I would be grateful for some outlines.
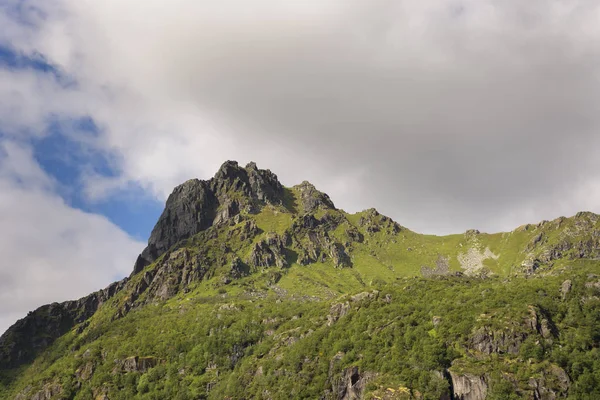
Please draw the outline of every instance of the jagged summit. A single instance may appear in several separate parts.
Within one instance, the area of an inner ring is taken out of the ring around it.
[[[173,245],[182,240],[192,236],[212,226],[217,225],[242,212],[257,212],[266,204],[281,204],[284,196],[283,188],[276,175],[269,170],[259,169],[253,161],[243,168],[235,161],[225,161],[212,179],[208,180],[191,179],[176,187],[168,198],[164,210],[152,231],[147,246],[139,256],[134,268],[134,274],[156,259]]]
[[[299,193],[303,208],[304,212],[309,213],[313,212],[320,207],[323,207],[331,209],[336,209],[333,203],[328,195],[324,193],[317,190],[314,185],[307,181],[303,181],[302,183],[291,188]]]

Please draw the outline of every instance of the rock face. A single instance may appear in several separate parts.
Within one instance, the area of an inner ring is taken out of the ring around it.
[[[145,263],[151,263],[178,241],[189,237],[211,226],[216,214],[216,210],[218,205],[216,197],[210,188],[209,182],[192,179],[175,188],[167,200],[165,208],[157,223],[152,231],[148,244],[141,254],[141,260],[136,263],[135,273],[139,272]]]
[[[459,400],[483,400],[487,397],[488,385],[484,377],[468,373],[464,373],[460,374],[449,370],[453,389],[454,399]]]
[[[143,373],[159,364],[158,361],[155,357],[143,357],[133,356],[127,358],[124,360],[115,360],[116,365],[115,370],[123,372],[136,372]]]
[[[390,218],[381,214],[376,210],[376,209],[372,208],[365,211],[363,216],[359,220],[359,225],[365,228],[366,232],[372,234],[383,231],[387,232],[389,234],[398,234],[402,230],[401,226]]]
[[[50,400],[58,398],[62,393],[63,389],[59,384],[54,383],[50,383],[45,385],[42,389],[34,393],[31,393],[31,387],[26,388],[23,392],[19,393],[15,398],[15,400]]]
[[[313,213],[320,207],[324,208],[335,209],[335,207],[328,195],[317,190],[311,183],[305,181],[298,185],[294,186],[293,189],[298,192],[300,196],[300,200],[303,211],[308,214]]]
[[[567,296],[571,291],[572,287],[572,281],[570,280],[565,280],[562,284],[560,290],[561,296],[563,300],[565,300]]]
[[[518,354],[521,345],[527,336],[525,333],[512,331],[496,331],[486,327],[481,327],[474,332],[471,337],[471,348],[480,352],[488,355],[493,353],[498,354],[502,354],[506,353],[511,354]]]
[[[368,382],[372,379],[374,375],[369,373],[365,373],[361,374],[358,367],[354,366],[348,368],[344,371],[340,380],[333,388],[334,394],[336,400],[357,400],[362,399],[364,390]]]
[[[494,354],[518,354],[521,346],[530,334],[538,334],[544,338],[547,342],[551,342],[554,338],[558,337],[558,331],[547,312],[539,307],[529,305],[527,308],[528,313],[521,324],[506,326],[503,330],[493,329],[486,325],[474,330],[470,338],[470,348],[487,355]]]
[[[341,222],[335,217],[325,214],[318,220],[314,214],[304,214],[293,221],[290,234],[290,240],[294,247],[299,250],[297,262],[301,265],[306,265],[317,262],[323,262],[329,258],[336,268],[352,267],[352,262],[350,257],[346,251],[344,244],[337,242],[329,236],[329,232],[339,226]],[[357,241],[362,239],[358,232],[353,232],[349,235],[349,239],[357,238]]]
[[[83,322],[92,316],[101,304],[109,299],[125,286],[127,279],[109,285],[106,289],[91,294],[79,300],[52,304],[43,306],[32,312],[9,328],[0,338],[0,369],[17,367],[34,359],[36,355],[53,343],[59,337],[78,324]]]
[[[534,399],[545,400],[554,400],[558,398],[563,398],[567,397],[568,391],[571,385],[570,379],[565,371],[561,368],[555,365],[551,365],[547,371],[543,371],[535,377],[531,377],[528,382],[528,386],[531,388]]]
[[[285,254],[285,239],[283,239],[279,236],[274,234],[269,236],[265,239],[255,244],[252,250],[248,264],[255,268],[265,268],[275,266],[282,268],[288,266]]]
[[[218,225],[239,214],[242,210],[255,211],[263,204],[282,204],[284,193],[283,187],[275,175],[271,171],[258,169],[255,163],[250,163],[244,168],[240,167],[237,162],[227,161],[221,167],[213,179],[206,181],[192,179],[175,188],[166,203],[164,210],[152,232],[147,246],[143,251],[135,265],[133,274],[139,273],[144,267],[158,258],[175,244],[200,232],[214,225]]]
[[[338,352],[330,361],[328,377],[330,388],[326,390],[323,399],[340,400],[356,400],[363,399],[363,395],[367,384],[377,375],[370,372],[361,372],[357,366],[351,366],[340,371],[340,364],[345,355],[343,352]]]

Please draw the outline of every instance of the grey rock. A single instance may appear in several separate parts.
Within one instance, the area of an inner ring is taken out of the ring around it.
[[[565,300],[567,296],[571,291],[572,287],[572,281],[570,280],[565,280],[561,285],[560,291],[562,299]]]
[[[244,168],[240,167],[236,161],[227,161],[221,167],[214,177],[207,181],[192,179],[176,187],[167,200],[165,208],[153,230],[149,239],[148,244],[136,262],[133,274],[139,273],[144,267],[158,258],[177,243],[211,227],[220,225],[238,216],[242,211],[255,212],[266,204],[282,204],[284,190],[276,175],[270,171],[258,169],[255,163],[250,163]]]
[[[498,354],[502,354],[506,353],[511,354],[518,354],[521,345],[527,336],[525,333],[512,330],[493,330],[488,327],[480,327],[473,332],[470,338],[470,347],[484,354],[489,355],[493,353]]]
[[[210,227],[216,215],[218,202],[210,186],[210,182],[192,179],[176,187],[167,200],[165,208],[151,234],[146,248],[141,255],[141,259],[147,263],[151,263],[176,243]],[[136,264],[135,273],[141,272]],[[143,265],[142,260],[138,265]]]
[[[58,398],[62,394],[63,390],[62,386],[57,383],[46,383],[39,391],[32,393],[32,387],[30,386],[26,387],[23,391],[16,395],[15,400],[50,400]]]
[[[309,214],[314,212],[320,208],[331,209],[335,209],[335,207],[328,195],[319,191],[308,181],[303,181],[302,183],[293,187],[294,190],[300,194],[300,201],[304,212]]]
[[[82,323],[91,317],[103,303],[111,298],[127,284],[127,278],[107,286],[109,287],[77,300],[60,303],[54,303],[40,307],[15,323],[0,338],[0,369],[17,367],[32,360],[41,352],[49,346],[59,337],[67,332],[76,325]]]
[[[80,381],[86,381],[90,379],[94,371],[94,366],[93,362],[89,361],[83,365],[78,368],[75,373],[76,378]]]
[[[327,327],[332,325],[349,312],[350,308],[350,302],[346,301],[347,302],[334,304],[330,309],[330,311],[327,317],[328,322],[327,323]]]
[[[375,377],[375,373],[366,372],[360,373],[358,366],[352,366],[343,371],[341,378],[333,388],[335,399],[342,400],[358,400],[363,398],[363,394],[367,384],[371,380]]]
[[[274,234],[270,234],[263,240],[255,244],[249,258],[248,263],[251,267],[258,268],[264,268],[276,266],[280,268],[287,267],[288,265],[285,252],[286,251],[284,241],[279,235]]]
[[[331,243],[328,247],[330,257],[334,264],[335,268],[351,267],[352,263],[349,255],[346,253],[345,248],[342,244],[338,243]]]
[[[487,397],[488,385],[484,376],[467,373],[458,373],[450,370],[449,372],[451,377],[454,399],[459,400],[483,400]]]
[[[401,226],[390,218],[386,216],[381,214],[376,210],[376,209],[372,208],[365,211],[363,216],[359,220],[358,224],[365,229],[366,232],[370,234],[374,234],[381,231],[384,231],[389,234],[398,234],[402,230]]]
[[[538,333],[545,339],[550,341],[558,336],[558,331],[556,327],[552,321],[550,315],[546,311],[541,308],[537,306],[530,305],[528,306],[529,316],[525,320],[525,326],[529,328],[529,329]]]
[[[542,371],[529,379],[528,385],[531,389],[533,399],[538,400],[554,400],[558,398],[566,398],[571,384],[569,377],[563,369],[556,365],[552,365],[547,369]]]
[[[113,373],[132,372],[136,372],[143,373],[154,367],[158,365],[158,360],[154,357],[145,357],[133,356],[127,358],[123,360],[115,359],[115,368],[113,369]]]

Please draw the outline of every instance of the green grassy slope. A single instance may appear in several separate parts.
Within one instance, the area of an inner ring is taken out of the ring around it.
[[[210,228],[178,244],[127,282],[126,287],[101,306],[95,315],[58,339],[31,364],[0,372],[0,398],[29,399],[43,392],[56,399],[148,399],[337,398],[350,367],[358,367],[357,382],[365,382],[360,393],[365,398],[412,398],[439,399],[451,390],[449,375],[481,379],[490,399],[531,397],[542,392],[574,398],[600,398],[600,335],[599,281],[600,217],[590,213],[522,227],[507,233],[487,234],[474,231],[441,237],[414,233],[371,209],[353,215],[326,206],[306,215],[296,188],[287,189],[284,205],[266,205],[258,214],[244,213],[225,224]],[[559,289],[567,279],[573,284],[569,293],[562,294]],[[530,326],[533,311],[537,322]]]

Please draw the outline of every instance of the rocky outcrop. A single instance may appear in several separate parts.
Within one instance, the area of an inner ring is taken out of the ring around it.
[[[558,398],[566,398],[571,384],[570,380],[567,374],[563,369],[556,365],[551,365],[547,370],[543,370],[534,376],[530,377],[528,384],[529,388],[531,388],[533,400],[554,400]]]
[[[357,309],[361,307],[361,302],[369,300],[377,299],[379,296],[379,291],[375,290],[370,292],[362,292],[352,296],[350,296],[349,301],[333,304],[330,309],[329,313],[327,316],[327,326],[331,326],[341,318],[346,315],[347,315],[351,308],[351,304],[355,306]]]
[[[90,379],[94,372],[94,363],[90,361],[88,361],[77,369],[75,373],[75,377],[76,377],[78,381],[83,382],[81,381],[86,381]]]
[[[358,224],[365,229],[366,232],[372,234],[383,231],[389,234],[393,235],[397,234],[402,230],[401,226],[390,218],[386,216],[381,214],[376,210],[377,209],[372,208],[367,210],[366,210],[360,218]]]
[[[258,169],[255,163],[250,163],[244,168],[240,167],[237,162],[227,161],[221,167],[214,177],[207,181],[192,179],[175,188],[167,200],[165,208],[153,230],[149,239],[148,244],[136,262],[133,274],[139,273],[145,266],[154,261],[177,243],[213,226],[223,224],[243,211],[254,212],[265,204],[281,204],[284,193],[283,187],[271,171]]]
[[[319,191],[308,181],[303,181],[301,184],[297,185],[292,188],[295,192],[299,194],[299,199],[304,213],[309,214],[313,213],[320,208],[329,209],[335,209],[335,207],[328,195]]]
[[[551,222],[546,221],[536,225],[528,225],[523,229],[543,230],[533,236],[525,250],[528,254],[522,265],[525,273],[530,274],[542,266],[551,265],[553,261],[563,258],[574,259],[600,259],[600,216],[589,212],[580,212],[571,218],[559,218]],[[559,234],[550,231],[560,229]],[[550,239],[551,235],[555,238]]]
[[[486,355],[495,354],[510,354],[514,355],[518,354],[521,346],[526,339],[533,334],[538,334],[548,342],[551,342],[554,338],[558,337],[558,331],[547,312],[539,307],[530,305],[527,309],[528,313],[521,324],[516,323],[512,324],[507,324],[504,329],[494,329],[489,326],[482,326],[473,330],[469,340],[469,347],[474,350]]]
[[[216,215],[218,202],[210,186],[210,182],[192,179],[176,187],[167,200],[164,210],[152,231],[148,243],[134,269],[134,273],[138,273],[144,265],[154,261],[176,243],[210,227]]]
[[[451,378],[454,399],[459,400],[483,400],[486,398],[488,390],[488,385],[485,376],[482,376],[469,373],[461,373],[449,371]]]
[[[232,261],[229,269],[228,278],[233,279],[239,279],[243,277],[248,275],[250,272],[249,268],[240,258],[236,257]]]
[[[134,372],[143,373],[154,367],[158,365],[158,360],[154,357],[145,357],[134,356],[121,360],[119,359],[115,360],[115,368],[113,369],[113,373],[128,372]]]
[[[537,333],[547,340],[550,341],[558,336],[558,331],[550,316],[550,314],[541,308],[541,307],[530,305],[528,307],[529,316],[525,318],[525,326],[531,330]]]
[[[154,300],[165,300],[171,298],[180,291],[183,291],[193,283],[202,280],[204,276],[207,272],[208,268],[202,261],[202,257],[198,255],[193,255],[188,249],[184,248],[170,253],[169,256],[164,258],[159,267],[154,270],[152,275],[147,273],[151,280],[148,284],[147,292],[149,301]]]
[[[269,235],[263,240],[255,244],[249,258],[248,263],[251,267],[258,268],[264,268],[276,266],[282,268],[289,266],[288,265],[286,258],[285,240],[278,235],[274,234]]]
[[[336,322],[342,317],[348,314],[350,308],[350,304],[347,300],[346,302],[334,304],[330,309],[330,311],[327,317],[327,326],[332,326]]]
[[[572,281],[570,280],[566,280],[561,284],[560,291],[561,297],[564,301],[566,299],[567,295],[571,292],[572,286]]]
[[[0,338],[0,369],[17,367],[34,359],[38,354],[49,346],[59,337],[66,333],[76,325],[83,322],[91,317],[103,303],[112,297],[125,286],[127,279],[109,285],[104,289],[77,300],[45,305],[31,312],[8,329]]]
[[[376,377],[376,373],[366,372],[361,372],[357,366],[353,366],[340,370],[341,362],[345,355],[343,352],[338,352],[330,361],[328,377],[330,388],[326,390],[323,398],[335,400],[355,400],[364,399],[363,395],[365,391],[366,386],[372,379]]]
[[[337,268],[352,267],[351,257],[346,253],[345,248],[342,244],[333,242],[328,244],[327,249],[329,255],[335,267]]]
[[[521,345],[528,336],[523,332],[511,330],[494,330],[488,327],[480,327],[472,333],[470,340],[470,347],[475,350],[487,355],[494,353],[497,354],[502,354],[506,353],[515,355],[518,354]]]
[[[375,374],[366,372],[362,374],[357,366],[353,366],[344,370],[339,381],[335,382],[332,388],[335,400],[357,400],[362,399],[367,383],[374,378]]]
[[[15,400],[51,400],[59,398],[63,391],[63,389],[61,385],[57,383],[47,383],[38,391],[34,392],[31,386],[27,387],[20,393],[16,395]]]
[[[298,250],[298,255],[297,262],[301,265],[306,265],[317,262],[324,262],[329,258],[336,268],[351,267],[352,263],[351,258],[346,251],[346,247],[341,243],[337,242],[329,236],[329,232],[334,229],[342,223],[339,217],[336,217],[325,214],[322,218],[318,219],[312,214],[306,214],[293,221],[290,233],[290,237],[293,247]]]

